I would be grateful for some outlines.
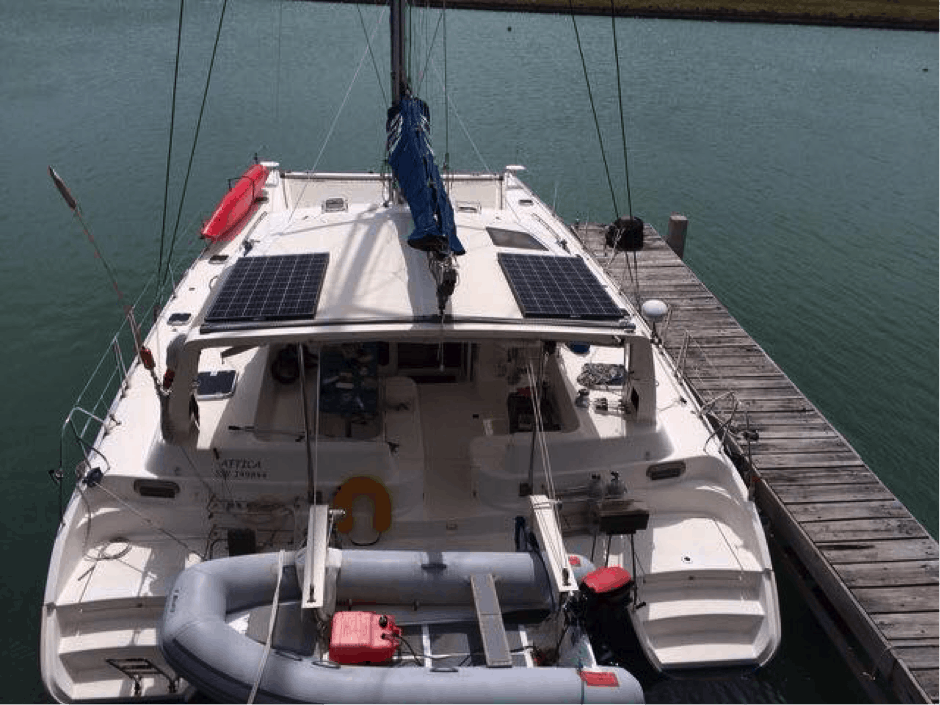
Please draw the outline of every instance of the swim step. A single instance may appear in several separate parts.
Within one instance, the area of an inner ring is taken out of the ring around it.
[[[166,663],[159,648],[157,627],[148,627],[141,629],[120,629],[89,632],[63,638],[60,643],[59,658],[63,668],[72,681],[71,700],[80,701],[91,697],[127,700],[138,697],[153,698],[178,697],[187,686]],[[139,693],[135,684],[139,682]]]
[[[704,632],[716,630],[747,634],[762,623],[765,613],[763,607],[757,600],[737,599],[678,599],[676,600],[658,600],[647,604],[643,618],[645,631],[651,639],[679,633]]]
[[[102,630],[97,629],[61,638],[59,645],[59,656],[63,664],[70,673],[74,674],[84,669],[90,669],[107,663],[107,658],[158,658],[162,661],[159,650],[157,628],[155,624],[151,627],[127,627],[122,629]]]
[[[688,643],[688,637],[676,634],[664,640],[659,640],[654,644],[663,670],[695,668],[697,663],[713,668],[731,668],[742,665],[752,665],[759,654],[753,639],[734,631],[716,633],[706,642]]]
[[[145,675],[140,677],[140,695],[135,697],[135,687],[132,679],[106,663],[103,667],[81,671],[80,678],[74,679],[70,695],[71,699],[76,702],[97,700],[102,701],[110,700],[125,703],[140,699],[153,700],[184,700],[194,692],[185,680],[178,681],[175,692],[171,691],[167,678],[157,675]]]

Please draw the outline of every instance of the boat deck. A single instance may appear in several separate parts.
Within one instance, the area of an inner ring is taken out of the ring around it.
[[[796,581],[819,620],[875,701],[891,696],[906,702],[938,702],[938,544],[885,486],[844,439],[648,224],[643,247],[636,258],[640,301],[656,297],[669,305],[670,317],[661,331],[665,348],[706,406],[713,399],[714,423],[726,422],[733,405],[737,405],[726,442],[753,487],[758,505],[771,522],[787,566],[796,572]],[[623,253],[612,259],[604,244],[605,225],[585,224],[575,226],[576,234],[615,280],[633,288]],[[744,408],[751,428],[759,438],[747,441]]]

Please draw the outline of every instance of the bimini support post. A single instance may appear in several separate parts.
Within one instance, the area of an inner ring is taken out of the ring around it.
[[[632,410],[638,423],[655,424],[656,420],[656,385],[652,346],[651,341],[647,338],[638,336],[627,339],[624,344],[627,348],[627,373],[625,383],[623,387],[623,408]]]

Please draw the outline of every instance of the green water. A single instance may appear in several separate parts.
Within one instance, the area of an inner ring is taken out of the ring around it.
[[[673,211],[689,216],[688,263],[935,537],[937,532],[938,248],[938,35],[929,33],[623,19],[618,24],[634,212],[663,230]],[[5,166],[0,182],[2,368],[8,372],[3,398],[2,603],[3,701],[43,700],[38,667],[39,613],[59,500],[45,471],[57,465],[60,426],[122,316],[99,262],[44,171],[52,163],[73,188],[95,238],[128,295],[135,295],[154,271],[158,252],[178,8],[172,3],[128,0],[5,2],[0,13],[0,122]],[[225,179],[240,174],[255,153],[294,168],[379,169],[382,155],[387,63],[384,17],[376,35],[377,74],[367,53],[347,96],[366,44],[355,5],[231,1],[181,222],[206,217],[226,187]],[[614,215],[569,17],[449,12],[446,92],[457,111],[443,117],[443,54],[424,51],[436,28],[436,13],[414,13],[415,74],[427,65],[421,91],[434,110],[435,150],[459,169],[525,164],[527,181],[568,219],[610,220]],[[785,642],[774,664],[759,674],[722,683],[660,683],[647,694],[652,701],[855,701],[861,696],[789,586],[781,585]],[[182,58],[171,208],[174,217],[221,3],[188,2]],[[621,212],[627,208],[609,19],[578,19]],[[379,9],[363,6],[363,21],[371,31]],[[324,150],[322,146],[344,97],[348,100]],[[194,243],[188,230],[177,250]]]

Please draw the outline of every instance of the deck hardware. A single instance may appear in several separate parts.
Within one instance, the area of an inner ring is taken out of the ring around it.
[[[97,467],[90,469],[82,478],[82,484],[89,487],[97,486],[103,477],[103,473],[101,469]]]
[[[659,480],[675,478],[683,474],[685,470],[685,463],[681,461],[664,463],[649,466],[646,472],[647,476],[652,480]]]
[[[348,211],[348,203],[346,198],[342,197],[332,197],[325,200],[322,205],[322,211],[325,213],[343,212]]]
[[[172,481],[156,480],[135,480],[134,485],[134,489],[141,497],[150,497],[166,499],[173,499],[180,493],[180,488],[178,484]]]

